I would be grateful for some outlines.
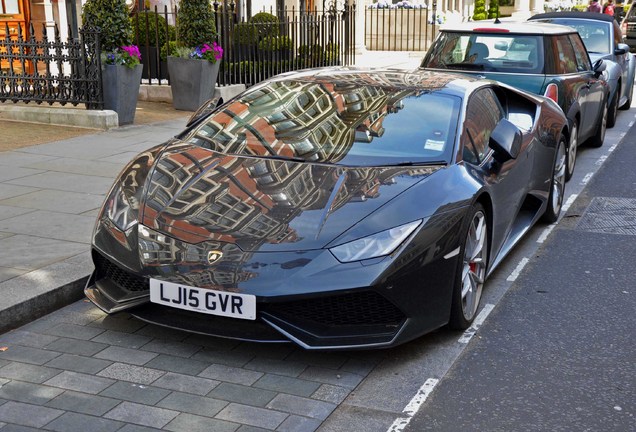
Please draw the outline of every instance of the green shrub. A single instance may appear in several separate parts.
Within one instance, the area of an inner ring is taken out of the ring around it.
[[[489,5],[488,14],[488,18],[491,19],[498,18],[499,16],[499,0],[490,0]]]
[[[258,49],[273,51],[278,50],[291,49],[293,45],[291,39],[287,36],[267,36],[260,41],[258,45]]]
[[[205,43],[209,44],[216,39],[217,34],[215,24],[215,19],[211,4],[208,0],[181,0],[179,4],[180,6],[177,17],[177,33],[180,44],[187,47],[196,47]]]
[[[259,39],[270,36],[278,36],[280,31],[279,26],[279,20],[276,16],[266,12],[261,12],[256,14],[248,20],[249,22],[256,25],[258,33]]]
[[[234,27],[234,31],[233,40],[237,43],[244,45],[252,45],[256,44],[258,40],[258,36],[256,26],[249,23],[239,23]]]
[[[163,46],[168,41],[176,39],[176,32],[175,27],[171,25],[167,25],[166,19],[161,15],[154,12],[141,12],[131,19],[133,31],[133,38],[137,45],[143,46],[148,42],[149,46]],[[157,41],[157,34],[158,36],[158,44]]]
[[[588,10],[587,9],[588,5],[586,4],[575,4],[574,6],[573,4],[572,10],[584,12]]]
[[[128,8],[124,0],[89,0],[82,6],[82,20],[84,24],[94,26],[100,28],[100,42],[102,51],[114,51],[118,48],[124,46],[131,45],[132,41],[132,26],[128,14]]]
[[[176,56],[176,52],[178,47],[176,41],[170,41],[166,43],[161,47],[160,55],[161,59],[165,61],[166,60],[168,56]]]
[[[473,19],[474,21],[483,20],[487,18],[486,5],[486,0],[475,0],[475,6],[474,10]]]

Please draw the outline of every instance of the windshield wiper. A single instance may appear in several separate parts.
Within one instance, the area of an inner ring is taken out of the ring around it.
[[[404,161],[406,162],[402,162],[394,164],[388,165],[391,166],[424,166],[443,165],[447,165],[447,161],[421,161],[417,162],[413,161]]]
[[[445,64],[446,68],[451,69],[456,69],[475,70],[484,70],[485,68],[483,64],[467,63],[454,63],[450,64]]]

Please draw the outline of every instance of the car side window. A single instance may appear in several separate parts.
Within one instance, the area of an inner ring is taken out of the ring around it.
[[[616,48],[618,44],[623,43],[623,39],[622,32],[620,27],[616,21],[613,21],[613,30],[614,42],[614,46],[612,49],[612,51]]]
[[[576,59],[578,71],[588,71],[592,70],[591,64],[589,58],[586,48],[578,34],[571,34],[570,38]]]
[[[577,72],[577,63],[574,51],[571,43],[567,35],[561,35],[552,39],[555,46],[554,52],[557,54],[556,63],[555,65],[557,74],[568,74]]]
[[[492,89],[488,88],[484,88],[476,91],[471,97],[468,102],[466,112],[466,118],[464,124],[464,133],[462,137],[462,156],[463,160],[475,164],[480,164],[489,152],[488,142],[491,134],[497,124],[504,116],[504,111]]]

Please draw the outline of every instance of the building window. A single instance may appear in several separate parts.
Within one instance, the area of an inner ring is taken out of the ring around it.
[[[20,14],[20,8],[18,2],[18,0],[0,0],[0,13],[3,14],[13,15],[14,14]]]

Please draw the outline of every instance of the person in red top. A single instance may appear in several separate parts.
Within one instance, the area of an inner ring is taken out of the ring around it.
[[[603,9],[603,13],[612,16],[614,16],[614,7],[613,0],[608,0],[607,4],[605,5]]]
[[[588,12],[602,13],[602,9],[599,3],[598,4],[598,0],[592,0],[589,5],[587,9]]]

